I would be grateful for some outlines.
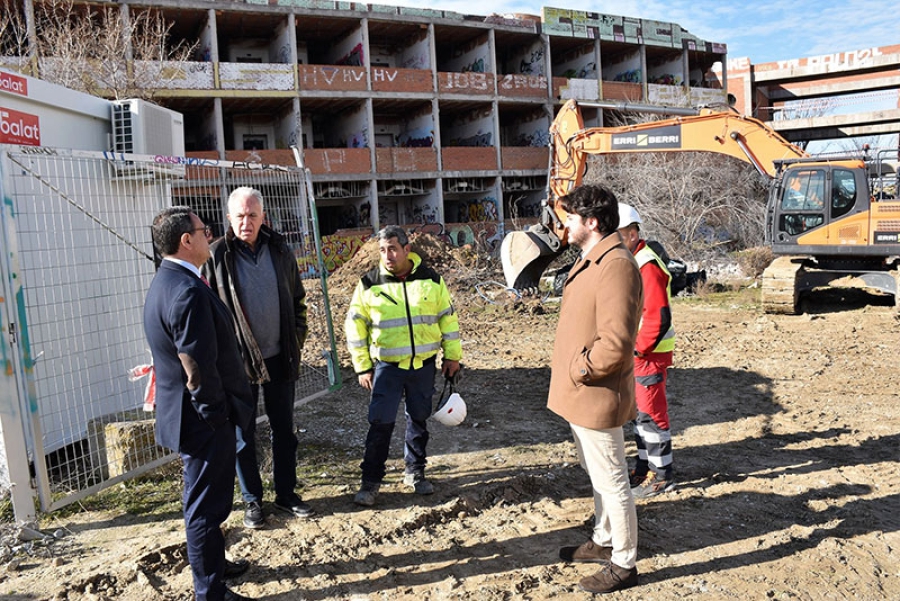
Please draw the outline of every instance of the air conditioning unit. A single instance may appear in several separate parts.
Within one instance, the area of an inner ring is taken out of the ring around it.
[[[112,149],[114,153],[171,157],[180,157],[184,155],[183,114],[137,99],[112,101]],[[150,163],[147,170],[158,175],[183,176],[185,166],[166,161]],[[122,175],[134,174],[139,163],[132,161],[122,161]]]

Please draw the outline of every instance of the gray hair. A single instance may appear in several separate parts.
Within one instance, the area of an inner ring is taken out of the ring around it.
[[[401,246],[409,245],[409,239],[405,230],[399,226],[395,225],[383,227],[376,235],[379,240],[388,240],[395,237]]]
[[[232,201],[238,198],[253,197],[257,199],[260,205],[260,209],[264,211],[264,198],[261,192],[254,188],[247,186],[242,186],[234,189],[230,194],[228,198],[227,204],[229,208],[232,202]]]

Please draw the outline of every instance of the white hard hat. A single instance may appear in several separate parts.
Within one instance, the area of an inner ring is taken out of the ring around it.
[[[619,217],[619,224],[617,229],[621,229],[632,224],[641,224],[642,221],[636,209],[630,205],[622,203],[618,203]]]
[[[446,426],[457,426],[464,420],[467,414],[466,404],[462,398],[458,393],[453,392],[437,409],[433,416],[438,422]]]

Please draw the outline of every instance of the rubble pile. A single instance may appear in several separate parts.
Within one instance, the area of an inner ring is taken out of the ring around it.
[[[421,256],[426,264],[430,266],[442,276],[450,289],[456,303],[469,302],[475,295],[475,286],[482,282],[494,280],[500,282],[504,281],[498,260],[483,253],[478,252],[470,246],[455,247],[430,234],[420,233],[409,236],[412,250]],[[373,237],[365,243],[349,261],[345,263],[328,278],[329,297],[338,307],[347,305],[361,275],[378,266],[380,260],[378,239]]]

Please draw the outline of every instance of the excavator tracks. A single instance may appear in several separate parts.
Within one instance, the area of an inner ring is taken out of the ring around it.
[[[797,285],[797,279],[804,269],[797,257],[785,256],[776,258],[765,270],[762,277],[762,291],[761,300],[763,309],[765,313],[796,314],[798,310],[799,293]]]

